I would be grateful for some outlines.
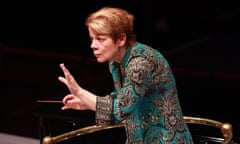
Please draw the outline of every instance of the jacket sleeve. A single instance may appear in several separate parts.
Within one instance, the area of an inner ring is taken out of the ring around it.
[[[153,89],[152,76],[152,65],[145,59],[141,57],[135,57],[129,62],[125,72],[126,78],[126,79],[122,87],[120,92],[106,96],[97,98],[96,115],[96,120],[97,124],[106,125],[118,123],[126,119],[138,106],[142,99],[147,93],[151,93]]]
[[[126,76],[126,80],[121,90],[121,93],[118,94],[121,96],[116,96],[120,99],[114,99],[114,103],[113,108],[114,112],[114,116],[117,121],[122,121],[126,119],[135,109],[137,109],[142,100],[145,95],[150,94],[153,92],[154,88],[152,76],[152,72],[153,68],[151,63],[149,61],[142,57],[136,57],[132,59],[131,59],[127,67]]]
[[[108,95],[103,97],[98,96],[97,99],[96,112],[95,116],[96,124],[99,125],[110,125],[114,123],[113,114],[113,97]]]

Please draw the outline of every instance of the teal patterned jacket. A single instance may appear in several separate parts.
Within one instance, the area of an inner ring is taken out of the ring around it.
[[[183,118],[183,113],[179,102],[177,89],[175,79],[171,69],[167,61],[160,52],[148,46],[138,42],[135,46],[128,48],[120,64],[113,62],[109,62],[109,68],[114,82],[115,90],[110,95],[97,97],[96,116],[96,123],[99,125],[113,125],[125,121],[126,140],[126,144],[192,144],[193,142],[189,129]],[[124,68],[124,74],[121,76],[120,66]]]

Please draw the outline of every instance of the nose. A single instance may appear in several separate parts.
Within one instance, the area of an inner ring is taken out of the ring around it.
[[[94,40],[92,40],[90,46],[93,50],[94,49],[97,47],[96,41]]]

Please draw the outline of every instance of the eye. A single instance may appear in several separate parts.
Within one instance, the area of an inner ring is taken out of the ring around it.
[[[100,37],[99,38],[98,36],[97,41],[101,42],[105,41],[106,38]]]

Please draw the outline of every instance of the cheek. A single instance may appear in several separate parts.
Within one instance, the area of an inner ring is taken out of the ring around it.
[[[115,51],[116,47],[116,46],[111,43],[106,44],[101,46],[103,47],[99,48],[103,51],[101,52],[107,53],[111,53]]]
[[[116,44],[111,40],[108,40],[103,43],[101,43],[101,46],[100,44],[98,48],[100,52],[101,51],[102,54],[108,57],[112,57],[113,54],[114,56],[117,50],[118,52],[118,48]]]
[[[101,53],[101,54],[105,54],[109,52],[107,51],[110,51],[110,48],[103,45],[99,47],[98,47],[97,51]]]

